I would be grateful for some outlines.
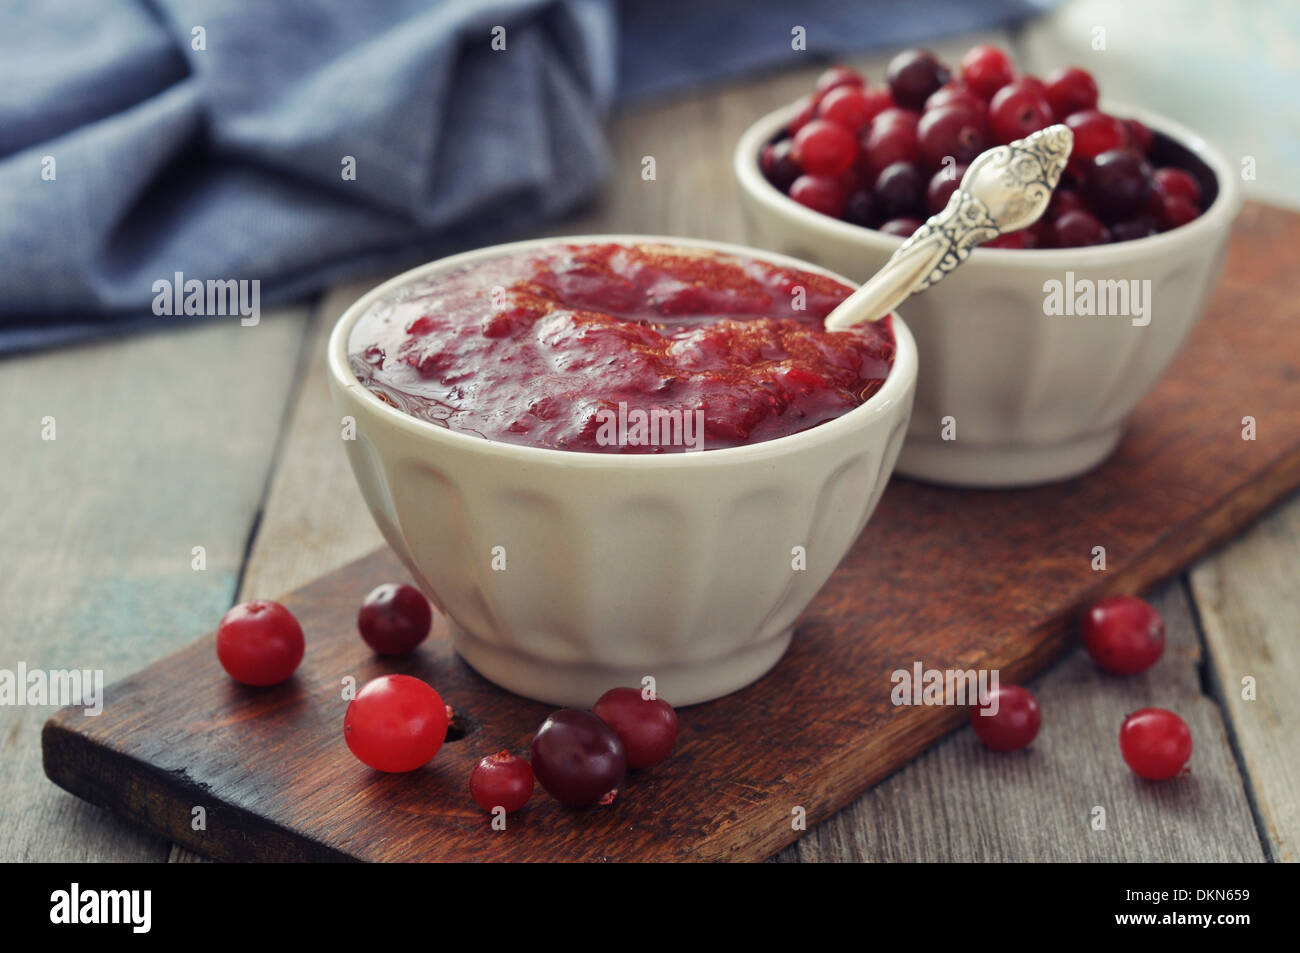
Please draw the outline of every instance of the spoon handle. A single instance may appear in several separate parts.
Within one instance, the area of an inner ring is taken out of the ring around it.
[[[972,162],[945,208],[922,224],[893,254],[883,268],[831,312],[824,325],[829,330],[842,330],[867,320],[879,320],[912,294],[923,291],[963,264],[975,246],[1032,224],[1045,211],[1070,152],[1073,138],[1068,128],[1057,124],[1016,142],[985,151]]]

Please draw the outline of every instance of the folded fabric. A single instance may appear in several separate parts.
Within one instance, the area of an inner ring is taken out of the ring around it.
[[[159,280],[258,280],[262,306],[311,292],[350,275],[427,256],[443,247],[495,240],[561,215],[597,189],[610,164],[601,124],[609,106],[792,61],[789,32],[795,23],[807,29],[809,56],[833,55],[1008,22],[1034,12],[1052,0],[896,0],[713,5],[679,0],[619,4],[609,0],[383,0],[278,0],[263,4],[224,0],[44,0],[0,6],[0,352],[42,346],[157,323],[154,305]]]

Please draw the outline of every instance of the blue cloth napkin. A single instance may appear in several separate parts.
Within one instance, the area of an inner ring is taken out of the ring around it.
[[[154,315],[158,280],[259,280],[261,306],[309,293],[351,275],[417,260],[443,247],[496,240],[557,217],[594,193],[609,169],[601,123],[611,106],[767,68],[1002,24],[1036,13],[1055,0],[814,0],[720,4],[689,0],[273,0],[240,3],[222,0],[0,0],[0,352],[39,347],[175,320]],[[806,27],[808,52],[791,51],[791,27]]]

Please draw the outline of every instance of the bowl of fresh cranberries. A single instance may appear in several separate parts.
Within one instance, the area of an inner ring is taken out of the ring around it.
[[[1041,78],[1020,74],[1002,50],[980,45],[951,65],[920,49],[895,56],[884,77],[871,78],[841,65],[824,72],[809,95],[758,120],[743,135],[732,157],[754,243],[812,261],[862,282],[878,270],[923,221],[946,206],[970,160],[981,152],[1061,121],[1074,133],[1073,153],[1047,213],[1037,224],[976,248],[960,269],[902,306],[917,342],[921,365],[914,413],[898,471],[918,478],[955,485],[1014,486],[1066,479],[1100,464],[1118,444],[1127,417],[1170,361],[1199,316],[1221,269],[1229,229],[1241,205],[1234,168],[1197,133],[1152,112],[1099,100],[1097,85],[1086,71],[1070,66]]]
[[[518,694],[567,707],[587,708],[609,687],[653,676],[664,693],[682,706],[718,697],[756,680],[776,663],[790,642],[796,620],[864,528],[888,480],[906,432],[917,368],[914,343],[902,322],[889,317],[849,333],[825,331],[822,319],[854,290],[852,283],[817,266],[772,253],[711,242],[631,236],[592,236],[522,242],[460,254],[411,270],[365,295],[342,314],[328,345],[329,377],[349,460],[375,521],[423,591],[450,618],[455,649],[482,676]],[[391,619],[402,594],[383,586],[368,597],[360,618],[377,653],[406,651],[427,633],[426,620]]]

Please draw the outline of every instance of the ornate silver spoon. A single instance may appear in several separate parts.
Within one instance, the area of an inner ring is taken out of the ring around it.
[[[1066,125],[1054,124],[1027,137],[983,152],[970,163],[958,189],[953,193],[946,207],[928,220],[908,238],[881,269],[828,315],[824,326],[829,330],[840,330],[885,316],[910,295],[924,290],[964,263],[974,247],[1007,232],[1019,230],[1038,220],[1045,211],[1072,149],[1073,135]]]

